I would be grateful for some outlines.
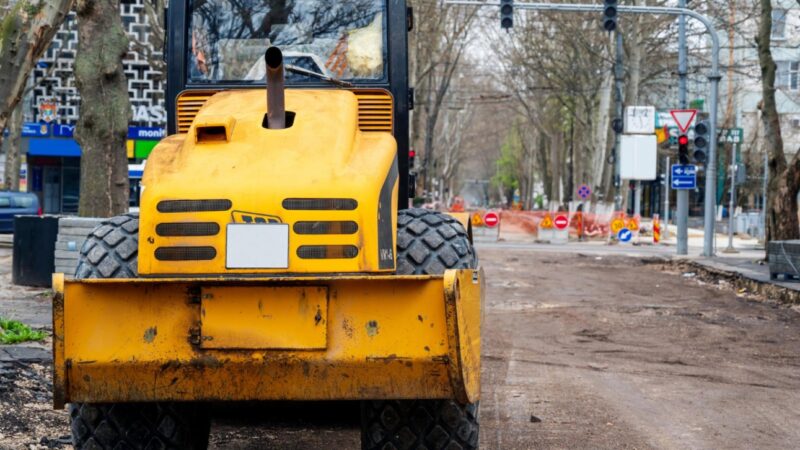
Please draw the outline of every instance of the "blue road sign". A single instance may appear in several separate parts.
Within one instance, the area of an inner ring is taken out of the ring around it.
[[[618,233],[617,238],[618,236],[619,241],[624,243],[628,242],[632,239],[633,235],[633,233],[627,228],[622,228]]]
[[[21,137],[46,137],[50,135],[50,128],[48,124],[44,123],[24,123],[21,132]]]
[[[695,189],[697,186],[696,169],[696,165],[686,165],[674,164],[671,169],[671,183],[672,189]]]
[[[579,187],[578,191],[578,195],[581,199],[585,200],[591,196],[591,190],[588,186],[584,184]]]

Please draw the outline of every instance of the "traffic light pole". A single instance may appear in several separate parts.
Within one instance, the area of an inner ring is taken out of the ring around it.
[[[685,189],[678,189],[676,193],[677,201],[676,219],[677,233],[676,239],[677,243],[677,255],[688,255],[688,221],[689,199],[689,191]],[[678,70],[679,82],[679,105],[680,109],[687,109],[687,60],[686,37],[686,19],[683,14],[679,18],[679,66]],[[679,7],[686,8],[686,0],[679,0]]]
[[[708,77],[711,84],[709,100],[710,106],[710,137],[708,160],[706,171],[703,256],[710,257],[714,255],[715,213],[716,208],[717,138],[717,116],[719,83],[721,79],[719,68],[719,59],[720,45],[717,31],[709,18],[692,10],[681,7],[629,6],[620,6],[617,7],[618,13],[633,14],[673,15],[683,18],[689,16],[699,21],[705,26],[712,43],[711,65],[711,72]],[[602,13],[605,5],[534,3],[514,3],[514,9],[525,10],[567,12]],[[446,0],[446,4],[486,7],[498,7],[501,3],[494,1],[487,2],[471,0]],[[686,193],[686,206],[688,222],[688,193]],[[679,210],[681,205],[681,193],[678,194]],[[681,5],[686,3],[681,0]]]

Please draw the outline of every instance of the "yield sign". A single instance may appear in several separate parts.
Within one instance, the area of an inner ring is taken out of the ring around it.
[[[695,117],[698,111],[694,109],[689,109],[687,110],[671,110],[670,113],[677,125],[681,133],[686,133]]]

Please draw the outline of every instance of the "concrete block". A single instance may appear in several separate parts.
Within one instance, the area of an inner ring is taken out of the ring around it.
[[[93,228],[101,223],[105,219],[97,218],[73,217],[63,217],[59,219],[59,231],[63,228]]]
[[[57,241],[55,247],[56,252],[59,250],[73,252],[79,252],[82,246],[85,241],[85,239],[80,240],[76,239],[69,239],[62,241]]]
[[[60,229],[58,234],[59,238],[63,237],[76,238],[85,238],[92,232],[93,228],[67,228],[62,230]]]

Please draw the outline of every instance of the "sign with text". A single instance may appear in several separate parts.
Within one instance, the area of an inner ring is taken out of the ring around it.
[[[22,137],[46,137],[50,135],[50,128],[48,124],[42,123],[23,123],[21,134]]]
[[[629,106],[625,108],[624,134],[653,134],[655,127],[655,116],[656,114],[655,107],[651,106]]]
[[[55,137],[72,138],[74,134],[76,126],[73,124],[61,124],[57,123],[52,125],[53,135]]]
[[[129,139],[149,140],[159,140],[166,136],[166,131],[164,128],[156,127],[134,127],[129,127],[128,136]]]
[[[694,189],[697,187],[696,176],[696,166],[690,164],[684,165],[676,164],[672,165],[671,176],[671,183],[672,189]]]

